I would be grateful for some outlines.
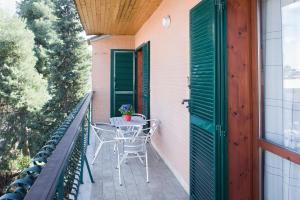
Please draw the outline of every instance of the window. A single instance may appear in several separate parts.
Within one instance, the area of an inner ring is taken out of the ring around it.
[[[284,152],[280,155],[288,155],[297,152],[300,158],[300,0],[261,0],[261,29],[262,51],[262,65],[261,69],[263,89],[262,97],[263,101],[262,132],[262,138],[270,148],[277,148],[279,152]],[[300,167],[299,165],[271,152],[265,151],[263,159],[264,200],[294,200],[299,199],[300,189]]]
[[[265,163],[264,170],[264,200],[299,200],[300,190],[300,165],[296,164],[277,155],[267,151],[264,151],[264,159]]]

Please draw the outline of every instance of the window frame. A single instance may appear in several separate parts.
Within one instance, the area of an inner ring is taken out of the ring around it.
[[[262,24],[261,15],[261,4],[262,0],[257,0],[252,2],[251,8],[252,20],[252,28],[251,26],[252,34],[252,58],[251,56],[252,64],[252,78],[253,100],[253,131],[254,135],[253,146],[253,187],[254,199],[258,200],[263,199],[263,194],[264,190],[263,185],[264,184],[263,175],[264,171],[263,170],[263,152],[266,151],[270,152],[282,158],[290,161],[300,165],[300,153],[292,150],[282,145],[273,142],[263,138],[264,128],[264,109],[263,100],[264,96],[263,79],[263,74],[261,74],[262,60],[262,45],[261,28]]]

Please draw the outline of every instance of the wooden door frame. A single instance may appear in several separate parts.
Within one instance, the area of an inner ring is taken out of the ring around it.
[[[260,46],[261,48],[260,21],[260,9],[259,5],[258,0],[253,0],[250,7],[251,11],[251,43],[250,47],[251,51],[251,70],[252,102],[252,112],[253,116],[252,125],[253,138],[252,139],[252,147],[253,145],[252,158],[253,167],[252,190],[253,194],[252,196],[254,200],[261,200],[263,192],[262,181],[262,154],[261,150],[258,145],[258,141],[261,136],[261,107],[262,109],[261,100],[261,81],[260,83],[261,77],[260,71],[261,63],[261,53]]]
[[[259,79],[259,70],[258,66],[260,58],[258,49],[259,45],[258,12],[258,5],[256,0],[251,1],[245,0],[227,0],[228,48],[228,126],[228,133],[229,181],[229,199],[233,200],[244,199],[259,200],[261,192],[261,179],[260,150],[257,148],[258,144],[260,121],[260,105],[259,94],[260,88]]]
[[[149,116],[145,116],[150,118],[148,119],[150,119],[151,112],[150,111],[151,106],[150,103],[150,97],[151,99],[150,90],[150,83],[151,85],[150,78],[151,75],[150,72],[151,67],[150,69],[151,64],[150,59],[151,54],[150,47],[150,41],[146,41],[148,42],[145,42],[141,44],[134,50],[135,52],[136,57],[135,62],[136,64],[135,69],[137,66],[137,53],[138,51],[142,51],[143,56],[142,59],[142,68],[144,65],[144,60],[145,56],[144,55],[143,48],[148,45],[149,47],[148,53],[149,59],[148,65],[149,69],[149,103],[148,107],[149,111]],[[135,91],[135,96],[136,98],[137,94]],[[144,73],[144,68],[143,70],[143,75]],[[136,90],[136,85],[135,88]],[[135,106],[137,106],[136,104]]]
[[[135,57],[136,59],[135,64],[136,62],[135,69],[136,73],[135,76],[136,80],[135,91],[135,99],[136,97],[135,106],[135,112],[142,113],[142,111],[140,112],[139,111],[139,104],[140,102],[142,107],[142,102],[139,101],[143,101],[143,73],[143,60],[144,58],[143,53],[144,53],[142,48],[139,49],[135,51]],[[141,87],[141,99],[139,99],[139,87]],[[139,52],[141,55],[141,63],[139,63]],[[141,69],[142,73],[142,77],[139,77],[140,71]],[[141,78],[141,83],[142,85],[139,85],[140,82],[139,81]],[[141,64],[141,66],[138,65]],[[141,109],[143,110],[143,107]]]

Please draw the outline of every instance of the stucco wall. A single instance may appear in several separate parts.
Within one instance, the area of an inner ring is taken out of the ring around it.
[[[110,36],[103,39],[92,42],[92,88],[94,92],[93,101],[93,114],[92,118],[94,122],[108,122],[110,115],[110,55],[110,49],[134,49],[134,36]]]
[[[181,101],[189,97],[188,81],[189,71],[189,12],[191,8],[199,2],[199,0],[164,0],[159,7],[148,20],[134,37],[126,36],[117,36],[92,43],[93,49],[93,89],[95,92],[93,107],[94,111],[93,113],[94,121],[107,121],[109,117],[110,109],[110,49],[117,48],[135,48],[145,42],[150,41],[150,84],[151,118],[158,118],[161,122],[159,132],[154,139],[154,146],[181,183],[188,192],[189,188],[189,114],[184,105],[181,105]],[[167,29],[163,28],[161,24],[162,18],[168,15],[171,17],[171,26]]]
[[[191,8],[199,2],[199,0],[165,0],[146,23],[143,26],[136,35],[135,40],[135,47],[139,46],[142,42],[150,41],[150,77],[151,118],[158,118],[161,122],[159,133],[154,139],[156,148],[164,160],[182,184],[186,190],[188,190],[189,176],[189,113],[185,106],[181,105],[181,101],[189,97],[188,81],[189,71],[189,12]],[[171,25],[168,29],[163,28],[161,21],[163,17],[169,15],[171,18]]]

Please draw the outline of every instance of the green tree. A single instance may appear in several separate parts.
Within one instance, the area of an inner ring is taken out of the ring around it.
[[[30,143],[31,152],[35,153],[48,138],[53,129],[59,125],[78,100],[87,90],[87,82],[90,63],[90,57],[88,53],[87,45],[82,36],[83,30],[78,17],[73,1],[35,0],[24,0],[19,3],[18,10],[19,16],[26,20],[27,27],[35,34],[35,54],[37,58],[36,69],[47,78],[49,85],[48,90],[51,95],[51,99],[46,105],[41,112],[31,113],[31,141],[35,141]]]
[[[30,127],[28,126],[31,113],[38,112],[49,98],[47,90],[47,82],[34,68],[36,61],[33,50],[34,46],[34,36],[32,32],[26,29],[26,24],[16,17],[7,17],[0,13],[0,97],[0,113],[2,121],[0,125],[0,139],[1,143],[0,168],[7,168],[8,161],[15,156],[21,151],[24,156],[29,155],[29,143]]]
[[[54,0],[54,13],[56,20],[54,24],[54,28],[59,38],[53,46],[50,57],[52,62],[50,67],[49,88],[49,92],[53,98],[47,103],[47,112],[56,119],[60,121],[66,116],[88,89],[88,82],[90,67],[90,55],[87,47],[87,43],[83,37],[83,29],[78,16],[73,0]]]
[[[61,123],[64,118],[77,102],[80,97],[86,92],[90,57],[87,50],[87,45],[82,36],[83,31],[73,1],[35,0],[22,0],[18,6],[18,12],[19,16],[26,20],[27,27],[35,34],[35,54],[37,58],[36,69],[47,78],[49,85],[48,90],[51,95],[51,99],[46,105],[41,112],[32,113],[31,135],[33,142],[29,144],[31,148],[31,152],[35,153],[48,138],[51,131]]]
[[[57,43],[57,36],[56,32],[54,28],[54,23],[56,19],[55,15],[53,13],[53,6],[52,0],[23,0],[18,3],[18,9],[17,14],[26,22],[27,28],[31,30],[34,34],[34,51],[37,61],[35,67],[40,74],[42,74],[49,82],[50,70],[52,63],[50,56],[54,44]],[[44,107],[43,109],[37,112],[32,112],[29,118],[31,123],[29,124],[31,132],[30,137],[30,141],[29,146],[33,156],[41,147],[44,143],[49,137],[49,135],[54,128],[60,121],[53,118],[54,117],[46,114],[45,111],[47,107]]]
[[[35,65],[36,59],[33,53],[34,37],[33,33],[27,29],[25,24],[16,17],[11,18],[0,15],[0,83],[0,106],[4,103],[9,107],[16,109],[24,107],[28,108],[28,110],[35,110],[40,109],[49,98],[47,91],[47,82],[43,78],[36,70],[33,66]]]
[[[35,56],[37,57],[37,61],[35,66],[39,73],[43,74],[46,78],[49,74],[49,69],[51,65],[51,60],[49,60],[49,51],[51,51],[51,45],[55,42],[56,38],[56,33],[53,28],[53,24],[55,20],[55,16],[53,14],[53,6],[52,1],[42,0],[22,0],[18,5],[18,14],[21,18],[25,19],[27,26],[34,34],[35,46],[34,45]]]
[[[78,17],[73,0],[24,0],[19,3],[18,9],[18,13],[24,22],[17,18],[8,18],[1,15],[0,18],[0,153],[0,169],[8,169],[8,164],[13,160],[17,160],[22,156],[27,159],[29,155],[34,155],[41,147],[48,138],[50,133],[60,124],[78,101],[89,88],[88,82],[90,67],[90,57],[86,42],[83,36],[83,30]]]

